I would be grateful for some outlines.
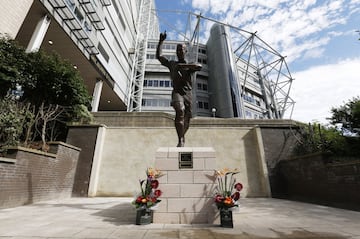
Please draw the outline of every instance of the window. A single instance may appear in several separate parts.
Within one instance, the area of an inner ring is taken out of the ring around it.
[[[197,90],[203,91],[207,91],[208,89],[208,85],[205,83],[197,83]]]
[[[246,110],[245,112],[246,118],[252,118],[252,113],[251,112]]]
[[[208,91],[208,87],[207,84],[203,84],[202,88],[204,91]]]
[[[125,22],[122,16],[117,4],[115,0],[112,0],[112,5],[113,5],[116,12],[118,16],[120,23],[121,24],[123,29],[125,30],[126,28]]]
[[[80,8],[76,7],[74,13],[76,17],[79,21],[80,22],[82,23],[83,19],[84,21],[84,16],[83,15],[79,9]]]
[[[156,49],[157,48],[157,44],[153,43],[148,43],[148,48],[151,49]]]
[[[102,45],[100,44],[102,43],[98,43],[98,47],[99,51],[104,58],[108,63],[109,60],[109,56]]]
[[[208,110],[209,108],[209,103],[204,101],[197,101],[197,107],[200,109],[204,109]]]
[[[85,30],[88,32],[92,31],[91,23],[90,25],[87,20],[86,22],[85,20],[84,24]]]
[[[73,10],[75,8],[75,4],[74,0],[66,0],[66,2],[70,9]]]

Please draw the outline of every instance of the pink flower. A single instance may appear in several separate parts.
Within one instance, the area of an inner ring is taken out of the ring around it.
[[[151,183],[151,188],[155,189],[158,188],[159,184],[158,180],[152,180]]]
[[[161,196],[162,192],[161,190],[155,190],[154,193],[155,197],[157,198]]]
[[[238,192],[236,192],[231,196],[234,201],[235,201],[239,200],[240,196],[240,193]]]
[[[237,191],[241,191],[243,189],[243,185],[240,183],[236,183],[234,187]]]
[[[215,198],[215,202],[217,203],[221,203],[224,199],[224,197],[220,195],[216,195]]]

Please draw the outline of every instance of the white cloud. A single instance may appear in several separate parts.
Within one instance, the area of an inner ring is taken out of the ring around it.
[[[359,9],[359,2],[346,0],[328,0],[324,1],[306,0],[295,0],[291,1],[283,0],[274,0],[270,1],[256,0],[241,1],[239,0],[192,0],[192,6],[204,15],[243,29],[252,32],[258,31],[258,36],[283,55],[288,56],[288,61],[291,62],[304,57],[320,57],[319,53],[323,53],[326,46],[329,40],[327,32],[333,32],[333,27],[346,23],[351,14],[350,12]],[[315,54],[310,54],[308,50],[311,50]]]
[[[327,123],[326,118],[331,116],[330,111],[332,107],[338,107],[354,97],[359,96],[360,82],[359,78],[360,74],[360,58],[342,60],[335,64],[326,65],[315,67],[299,72],[292,73],[295,79],[291,92],[292,97],[296,102],[295,108],[292,117],[292,119],[307,123],[307,122],[318,121],[322,123]]]

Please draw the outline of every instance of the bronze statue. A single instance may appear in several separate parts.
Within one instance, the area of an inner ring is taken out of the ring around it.
[[[157,48],[156,55],[157,59],[161,62],[161,64],[169,68],[170,73],[170,77],[172,81],[173,85],[172,98],[171,104],[175,111],[175,127],[177,132],[178,138],[178,143],[177,147],[184,147],[185,141],[185,134],[189,128],[190,120],[192,116],[192,73],[201,69],[201,64],[195,63],[187,64],[185,60],[185,46],[181,44],[178,44],[176,50],[178,61],[169,60],[162,55],[162,46],[163,42],[166,38],[166,30],[164,33],[160,33],[160,37],[159,42]]]

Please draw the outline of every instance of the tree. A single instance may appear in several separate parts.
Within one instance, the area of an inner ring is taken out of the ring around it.
[[[35,115],[40,115],[32,125],[46,129],[46,137],[50,140],[63,140],[66,135],[66,123],[73,121],[89,122],[92,116],[87,109],[90,107],[91,98],[79,73],[70,62],[62,59],[58,54],[54,53],[48,54],[42,51],[30,53],[26,53],[24,48],[8,37],[0,37],[0,103],[7,104],[8,98],[13,100],[12,93],[15,89],[20,87],[24,94],[16,101],[25,105],[30,104],[28,111]],[[13,137],[11,141],[13,145],[21,139],[25,142],[29,139],[30,135],[36,135],[44,141],[44,130],[40,135],[30,131],[24,132],[17,130],[16,121],[7,120],[8,116],[17,117],[12,111],[4,111],[1,116],[4,124],[0,126],[1,128],[6,122],[12,124],[11,128],[15,132],[9,132],[5,135],[0,135],[0,141],[5,142],[7,141],[6,137]],[[53,112],[54,110],[48,112],[44,109],[54,109],[50,107],[56,107],[56,114],[52,114],[51,117],[47,117],[47,113]],[[59,137],[53,139],[56,131]],[[14,107],[21,105],[14,103]],[[46,127],[39,126],[42,123]],[[58,111],[61,107],[62,111]],[[61,136],[58,132],[62,132]]]
[[[15,41],[6,36],[4,37],[0,37],[0,98],[4,98],[7,94],[10,89],[14,89],[17,83],[23,85],[31,84],[32,80],[31,79],[32,77],[28,70],[29,68],[29,56],[25,53],[25,49],[21,46]]]
[[[309,154],[319,152],[324,153],[330,155],[336,155],[341,156],[346,154],[346,140],[335,128],[331,128],[325,127],[320,124],[315,123],[311,124],[310,123],[307,125],[300,125],[297,138],[298,138],[298,141],[294,148],[294,155],[298,156],[299,155]]]
[[[360,97],[358,96],[353,98],[343,105],[342,105],[337,108],[333,107],[331,110],[332,115],[329,119],[331,123],[331,124],[335,125],[337,124],[341,124],[343,130],[358,134],[360,131]]]

